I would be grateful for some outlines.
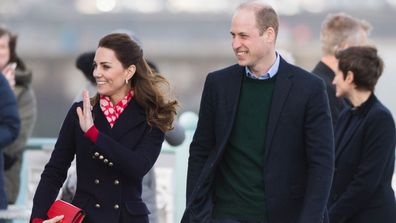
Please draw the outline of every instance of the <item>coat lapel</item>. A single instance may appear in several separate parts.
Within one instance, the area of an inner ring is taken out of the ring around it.
[[[231,105],[232,105],[232,113],[230,113],[230,120],[234,120],[235,118],[236,112],[238,108],[240,92],[242,83],[242,79],[244,74],[244,68],[240,66],[239,66],[231,73],[230,78],[230,84],[228,88],[228,92],[225,94],[227,95]],[[232,129],[233,122],[231,122],[231,127]]]
[[[357,128],[359,127],[362,122],[361,120],[355,120],[352,122],[348,121],[339,129],[344,129],[345,131],[340,132],[338,130],[335,138],[336,142],[337,142],[335,155],[336,159],[337,160],[341,153],[344,151],[348,144],[351,140],[356,132]],[[347,127],[344,125],[348,125],[349,127],[345,130],[345,128]],[[354,117],[350,117],[348,118],[352,118]],[[360,116],[359,119],[361,118]]]
[[[233,127],[236,115],[238,108],[240,92],[242,83],[242,79],[244,74],[244,67],[237,65],[235,69],[232,70],[228,79],[227,78],[228,83],[227,85],[226,92],[222,95],[227,102],[226,104],[230,104],[231,109],[230,111],[232,112],[227,113],[227,117],[224,117],[224,119],[228,125],[226,129],[225,127],[225,136],[223,140],[221,148],[224,148],[226,144],[227,143]]]
[[[267,159],[271,146],[273,136],[282,111],[283,106],[288,96],[290,90],[292,86],[292,82],[291,77],[292,79],[293,74],[288,73],[288,69],[287,68],[288,64],[280,57],[280,64],[279,69],[277,74],[273,93],[271,106],[269,116],[267,129],[267,133],[265,145],[266,150],[265,151],[265,160]]]
[[[106,119],[106,118],[103,113],[100,107],[100,103],[98,102],[93,108],[92,114],[93,114],[94,123],[97,129],[98,129],[104,133],[108,134],[111,129],[110,125]]]
[[[377,101],[378,101],[374,94],[372,94],[367,101],[363,103],[357,111],[354,111],[354,115],[352,111],[348,111],[349,113],[348,120],[342,120],[341,123],[345,123],[337,129],[335,137],[336,143],[336,149],[335,154],[336,160],[345,149],[348,145],[348,144],[354,136],[356,134],[357,130],[362,123],[363,123],[367,113],[368,113]],[[346,130],[346,126],[350,126],[347,128]],[[340,117],[339,121],[342,118]]]
[[[143,108],[138,105],[135,100],[132,99],[116,121],[112,129],[111,134],[115,140],[119,139],[127,132],[131,129],[145,121],[146,121],[146,116],[144,111]]]
[[[132,99],[116,121],[112,129],[102,111],[100,107],[99,103],[95,106],[93,110],[94,120],[95,125],[98,129],[104,133],[111,135],[115,139],[119,139],[127,132],[132,128],[146,120],[145,112],[136,102],[136,101]]]

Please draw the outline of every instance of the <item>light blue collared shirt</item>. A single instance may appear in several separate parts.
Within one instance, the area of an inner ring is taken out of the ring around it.
[[[250,78],[260,80],[264,80],[269,79],[273,77],[277,74],[279,68],[280,58],[279,54],[276,51],[276,58],[275,62],[270,68],[267,73],[258,77],[255,76],[246,65],[245,69],[246,75],[246,76]]]

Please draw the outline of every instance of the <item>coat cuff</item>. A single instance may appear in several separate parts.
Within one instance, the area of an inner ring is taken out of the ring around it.
[[[94,124],[93,126],[89,128],[87,132],[85,133],[85,137],[89,138],[93,143],[96,143],[99,133],[98,129],[97,129]]]
[[[32,223],[41,223],[45,220],[38,218],[34,218],[32,221]]]

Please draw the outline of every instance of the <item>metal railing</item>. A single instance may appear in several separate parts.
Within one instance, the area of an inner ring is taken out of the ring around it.
[[[188,148],[195,130],[197,121],[197,115],[192,112],[185,112],[180,116],[179,121],[186,131],[186,136],[185,140],[181,145],[174,147],[165,142],[163,144],[160,157],[164,154],[173,156],[174,163],[172,163],[173,178],[171,184],[174,186],[173,191],[173,206],[171,215],[172,215],[173,222],[180,222],[185,206],[185,194],[187,170]],[[15,205],[10,205],[7,210],[0,210],[0,219],[11,219],[15,223],[21,223],[28,222],[31,211],[31,205],[29,205],[30,200],[27,195],[29,187],[27,178],[29,166],[27,166],[25,152],[22,164],[20,191],[17,201]],[[53,149],[56,142],[56,138],[29,138],[27,145],[27,151],[38,150],[45,150],[50,151]]]

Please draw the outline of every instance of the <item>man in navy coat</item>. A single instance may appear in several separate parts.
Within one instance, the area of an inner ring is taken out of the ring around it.
[[[187,182],[187,206],[181,222],[252,223],[262,222],[277,223],[311,223],[328,222],[326,207],[334,168],[334,146],[331,119],[325,86],[322,80],[302,69],[286,62],[275,50],[275,44],[278,31],[278,16],[272,7],[254,2],[247,2],[239,6],[232,19],[231,27],[232,47],[239,63],[212,73],[207,76],[201,101],[198,125],[190,149]]]

